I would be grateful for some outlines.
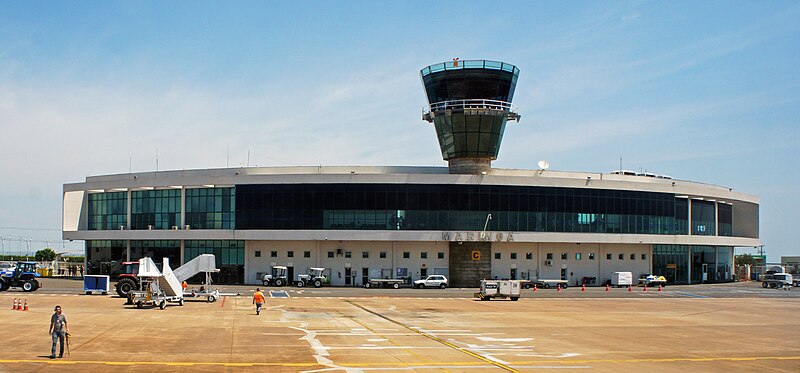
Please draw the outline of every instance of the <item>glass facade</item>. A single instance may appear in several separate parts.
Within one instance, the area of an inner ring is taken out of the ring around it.
[[[689,231],[689,202],[688,198],[675,198],[675,230],[677,235],[687,235]]]
[[[732,228],[733,224],[733,206],[729,204],[721,203],[717,203],[717,210],[718,217],[717,221],[718,225],[718,236],[733,236],[733,232]]]
[[[186,189],[185,206],[186,204],[185,224],[190,226],[193,229],[235,229],[235,216],[236,206],[235,199],[236,193],[235,188],[230,187],[226,188],[208,188]]]
[[[281,184],[277,185],[237,185],[236,221],[238,229],[324,229],[365,230],[483,230],[488,214],[493,215],[486,228],[491,231],[514,231],[612,233],[675,234],[675,215],[676,200],[673,194],[666,193],[568,188],[465,185],[369,184]]]
[[[85,240],[86,264],[86,275],[115,275],[119,273],[122,268],[121,263],[126,261],[127,255],[126,251],[127,247],[126,241],[122,240]]]
[[[123,226],[127,227],[127,192],[110,192],[108,193],[93,193],[88,195],[88,230],[116,230]]]
[[[131,229],[137,230],[142,229],[169,229],[180,225],[181,195],[181,189],[165,189],[163,190],[155,190],[133,191],[131,194]]]
[[[227,284],[240,284],[244,282],[244,241],[238,240],[186,240],[184,243],[184,263],[202,254],[215,254],[216,265],[220,272],[212,277],[214,281]],[[199,275],[189,281],[198,282],[205,280]]]
[[[692,235],[716,235],[716,215],[715,202],[700,200],[691,200],[691,211]]]
[[[466,114],[462,112],[449,115],[442,115],[434,117],[433,121],[439,141],[443,159],[447,160],[460,157],[489,157],[493,159],[497,157],[507,121],[506,113],[478,115]]]
[[[653,273],[665,276],[669,284],[680,284],[714,282],[732,281],[732,270],[733,248],[729,247],[677,245],[653,245]]]
[[[131,260],[137,260],[143,257],[150,257],[157,265],[161,265],[165,256],[169,258],[170,267],[174,269],[181,265],[180,256],[180,240],[131,240],[130,245],[131,251],[130,256]]]

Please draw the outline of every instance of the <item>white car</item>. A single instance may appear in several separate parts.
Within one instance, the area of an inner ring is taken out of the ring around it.
[[[424,279],[414,281],[414,286],[417,288],[424,288],[428,287],[445,289],[448,285],[448,280],[445,276],[441,275],[431,275]]]

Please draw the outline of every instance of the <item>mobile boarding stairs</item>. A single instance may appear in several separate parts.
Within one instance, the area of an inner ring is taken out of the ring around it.
[[[129,300],[129,304],[135,304],[137,308],[142,308],[146,305],[165,309],[167,302],[177,303],[182,306],[184,302],[185,295],[182,288],[181,283],[194,275],[205,272],[206,276],[206,285],[210,285],[210,274],[219,271],[215,265],[215,257],[211,254],[202,254],[173,271],[169,265],[169,258],[163,258],[162,271],[158,269],[152,259],[148,257],[140,259],[138,276],[142,285],[140,291],[132,291]],[[209,302],[219,299],[219,291],[202,288],[202,296],[206,296]]]

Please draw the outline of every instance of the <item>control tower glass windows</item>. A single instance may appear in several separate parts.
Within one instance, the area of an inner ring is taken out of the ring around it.
[[[235,229],[235,216],[236,204],[235,188],[229,187],[224,188],[198,188],[186,189],[185,206],[186,204],[185,224],[188,225],[193,229]]]
[[[128,230],[127,217],[127,192],[111,192],[107,193],[92,193],[88,195],[88,230],[119,230],[121,226]]]

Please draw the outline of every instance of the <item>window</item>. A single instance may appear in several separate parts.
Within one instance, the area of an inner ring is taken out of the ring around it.
[[[379,257],[381,258],[385,258],[387,257],[387,253],[384,251],[383,251],[379,253]]]
[[[580,253],[576,253],[575,255],[575,259],[577,260],[581,260],[582,258],[582,254]]]
[[[552,260],[553,258],[553,253],[547,253],[546,255],[546,259],[548,260]]]
[[[634,254],[630,254],[630,260],[635,260],[636,255]]]
[[[410,258],[410,252],[403,252],[403,258],[407,259]]]
[[[345,258],[351,258],[352,256],[352,252],[350,251],[346,251],[345,254]]]
[[[328,251],[327,253],[327,257],[330,258],[334,258],[334,251]]]
[[[646,254],[641,254],[641,260],[646,260]]]
[[[612,258],[612,254],[611,253],[607,253],[606,255],[606,259],[609,260],[613,259]]]
[[[369,258],[369,252],[367,251],[363,251],[362,254],[362,258]]]
[[[511,253],[510,255],[510,259],[514,260],[517,259],[517,253]]]
[[[437,258],[440,259],[444,259],[445,257],[445,253],[443,252],[438,252],[437,254]]]
[[[498,260],[501,259],[501,253],[498,252],[494,254],[494,258]]]
[[[618,259],[620,260],[624,260],[624,254],[620,253],[619,255],[618,253]]]
[[[562,253],[561,255],[561,259],[564,260],[568,259],[567,258],[567,253]]]
[[[533,256],[532,253],[528,252],[527,254],[526,252],[526,259],[528,260],[532,260]]]
[[[594,260],[595,258],[595,254],[593,253],[589,253],[589,260]]]
[[[259,250],[255,251],[255,257],[261,257],[261,252],[262,251]]]
[[[311,256],[311,252],[309,251],[304,251],[304,258],[310,258]]]
[[[287,257],[292,258],[294,257],[294,252],[292,251],[288,251],[287,253]]]
[[[423,259],[427,259],[427,252],[421,252],[420,254],[420,258]]]
[[[272,258],[276,258],[278,256],[277,251],[271,251],[271,256]]]

